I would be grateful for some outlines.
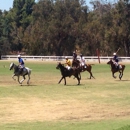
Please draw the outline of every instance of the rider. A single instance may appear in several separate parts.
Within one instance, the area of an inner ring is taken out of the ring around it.
[[[114,63],[116,68],[118,68],[119,64],[118,65],[119,60],[117,54],[115,53],[113,53],[113,63]]]
[[[73,61],[77,60],[77,55],[75,50],[73,53]]]
[[[19,66],[18,64],[19,70],[19,74],[21,74],[23,70],[24,66],[24,62],[22,58],[21,59],[21,55],[16,56],[18,57]]]
[[[69,71],[71,68],[71,62],[66,55],[65,60],[66,58],[66,62],[65,65],[66,63],[66,67]]]
[[[85,59],[82,54],[80,54],[80,65],[83,71],[83,68],[87,68],[86,67]]]

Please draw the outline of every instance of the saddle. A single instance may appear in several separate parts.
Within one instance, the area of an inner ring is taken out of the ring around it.
[[[118,69],[122,69],[122,66],[119,64],[114,66],[116,67],[114,68]]]
[[[22,72],[26,72],[27,70],[25,67],[23,68],[19,68],[18,72],[19,70],[19,74],[22,74]]]

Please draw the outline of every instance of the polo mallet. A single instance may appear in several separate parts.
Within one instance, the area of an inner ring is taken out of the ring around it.
[[[116,52],[117,54],[120,49],[121,49],[120,46]]]

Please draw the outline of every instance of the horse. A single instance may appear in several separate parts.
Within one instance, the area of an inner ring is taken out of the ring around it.
[[[122,78],[125,67],[125,65],[120,64],[118,65],[120,66],[116,67],[112,59],[109,59],[111,60],[106,63],[111,66],[111,69],[113,78],[117,78],[116,77],[114,74],[114,73],[119,72],[119,78],[121,81],[121,77]]]
[[[79,73],[80,75],[80,70],[76,68],[72,68],[69,70],[65,67],[64,66],[64,65],[59,62],[57,65],[56,69],[60,69],[62,77],[61,78],[58,83],[59,84],[62,80],[63,78],[64,80],[64,85],[66,85],[66,77],[71,77],[72,75],[76,77],[78,81],[78,84],[76,85],[80,85],[80,80]]]
[[[78,60],[76,60],[72,62],[72,67],[80,68],[80,72],[88,71],[90,75],[89,79],[94,78],[95,80],[95,77],[93,75],[91,69],[92,71],[92,65],[94,64],[85,64],[85,66],[83,67],[80,66],[80,61]]]
[[[80,63],[80,61],[76,59],[77,60],[73,60],[72,63],[72,67],[79,67]]]
[[[28,84],[29,86],[30,77],[31,73],[31,69],[27,68],[29,67],[24,67],[22,72],[23,73],[19,74],[19,67],[13,63],[11,63],[10,66],[10,68],[8,69],[13,70],[14,68],[14,75],[13,73],[12,77],[15,81],[17,79],[14,79],[14,76],[17,76],[18,78],[18,79],[19,84],[23,85],[22,84],[25,79],[25,76],[28,75],[27,85]],[[20,82],[19,80],[19,77],[22,76],[23,76],[23,78]]]

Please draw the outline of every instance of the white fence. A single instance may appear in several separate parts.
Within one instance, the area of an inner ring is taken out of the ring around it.
[[[33,60],[36,61],[64,61],[66,56],[24,56],[26,55],[22,56],[23,59],[29,61]],[[1,58],[1,60],[17,60],[17,55],[2,55]],[[96,56],[84,56],[87,62],[98,62],[98,57]],[[107,56],[101,56],[100,58],[100,62],[106,62],[111,58],[113,57]],[[119,59],[122,63],[122,61],[125,62],[130,62],[130,57],[119,57]],[[72,56],[67,56],[68,58],[72,60]]]

